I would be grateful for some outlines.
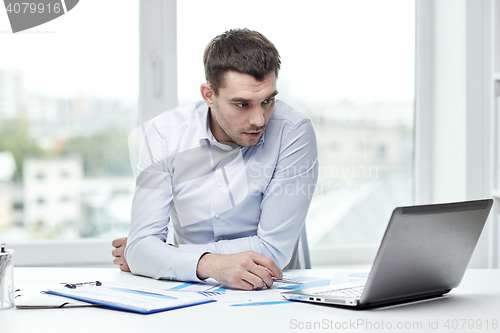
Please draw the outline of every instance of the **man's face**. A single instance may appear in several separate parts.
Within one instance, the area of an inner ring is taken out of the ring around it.
[[[250,75],[229,71],[224,75],[224,82],[217,95],[213,94],[212,97],[213,104],[211,105],[210,128],[215,138],[220,142],[233,142],[241,146],[253,146],[258,143],[264,132],[275,105],[276,85],[276,78],[274,73],[270,74],[262,81],[258,81]]]

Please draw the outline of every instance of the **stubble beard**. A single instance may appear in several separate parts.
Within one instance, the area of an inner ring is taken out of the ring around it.
[[[214,108],[218,106],[214,104],[214,107],[209,109],[214,113],[214,117],[219,127],[227,137],[233,141],[233,142],[242,147],[249,147],[256,146],[260,141],[267,126],[266,123],[262,128],[262,132],[254,144],[249,145],[247,144],[242,144],[240,140],[237,139],[230,135],[224,128],[219,121],[218,116],[218,111]],[[256,131],[261,129],[250,129],[252,130],[247,130],[250,131]]]

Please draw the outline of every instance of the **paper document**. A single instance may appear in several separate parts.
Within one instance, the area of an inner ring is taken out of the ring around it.
[[[274,281],[272,288],[252,291],[229,290],[221,297],[217,298],[217,305],[224,308],[233,308],[261,306],[267,305],[290,304],[294,303],[283,298],[281,293],[286,290],[295,290],[319,286],[325,286],[329,284],[330,280],[321,278],[294,276],[285,274],[282,280],[278,280]]]
[[[108,282],[104,282],[100,286],[92,285],[84,285],[71,289],[66,287],[50,288],[48,293],[63,296],[82,301],[118,309],[146,314],[189,306],[212,302],[213,299],[202,296],[196,293],[185,293],[171,292],[159,289],[144,288]]]
[[[293,276],[285,274],[282,280],[275,280],[273,284],[272,288],[258,289],[251,291],[247,291],[231,289],[219,284],[214,280],[210,279],[205,283],[180,283],[167,289],[161,289],[164,291],[192,293],[201,295],[208,298],[211,298],[217,301],[216,305],[223,308],[234,308],[248,306],[257,306],[283,304],[292,304],[292,302],[284,299],[280,294],[285,290],[294,290],[316,286],[324,286],[329,284],[330,280],[321,278]]]

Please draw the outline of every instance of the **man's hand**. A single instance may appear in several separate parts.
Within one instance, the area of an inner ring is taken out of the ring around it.
[[[273,283],[273,277],[280,279],[282,278],[282,271],[272,259],[252,251],[228,255],[208,253],[202,256],[198,263],[197,270],[197,274],[200,279],[205,279],[210,277],[227,287],[248,290],[252,290],[255,288],[261,289],[266,285],[269,289]]]
[[[116,248],[112,251],[112,255],[116,258],[113,261],[114,264],[119,265],[119,266],[121,270],[126,272],[130,272],[130,270],[127,262],[124,256],[124,253],[127,242],[127,238],[121,238],[119,239],[115,239],[112,243],[112,245]]]

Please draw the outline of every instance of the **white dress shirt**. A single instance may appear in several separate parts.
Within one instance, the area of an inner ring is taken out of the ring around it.
[[[137,183],[132,208],[131,224],[125,256],[132,273],[151,277],[199,282],[196,272],[199,259],[205,252],[231,254],[251,250],[273,259],[280,267],[284,267],[291,258],[294,247],[303,227],[316,182],[318,169],[316,137],[310,119],[278,99],[263,136],[257,145],[250,147],[241,147],[235,144],[219,143],[212,135],[209,125],[209,107],[202,101],[168,111],[156,117],[147,125],[140,147]],[[175,239],[180,248],[173,247],[166,242],[170,218],[175,231]]]

